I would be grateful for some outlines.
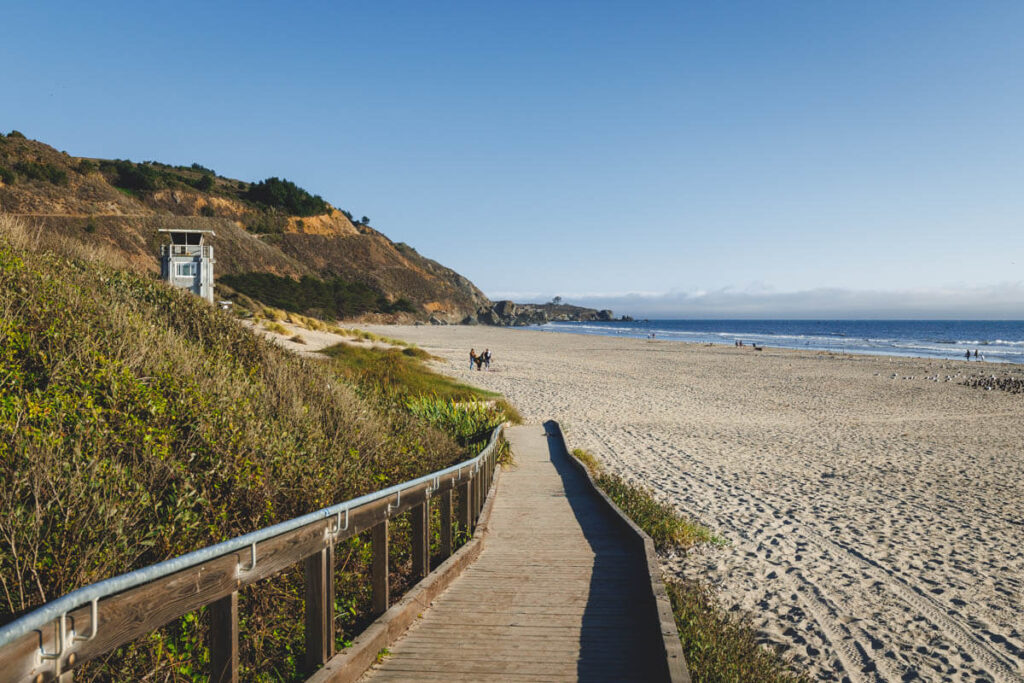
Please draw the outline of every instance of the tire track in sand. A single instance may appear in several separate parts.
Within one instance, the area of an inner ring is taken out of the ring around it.
[[[861,571],[910,608],[906,614],[919,614],[956,647],[967,654],[997,683],[1005,683],[1022,680],[1010,659],[973,634],[960,620],[948,614],[945,607],[897,574],[848,545],[836,542],[816,531],[805,521],[794,520],[799,526],[799,533],[820,552],[830,550],[851,560]],[[841,609],[825,588],[807,579],[795,564],[788,567],[798,571],[798,579],[806,585],[813,598],[807,595],[808,591],[792,591],[818,629],[820,637],[829,642],[846,675],[854,682],[865,680],[862,667],[855,665],[859,661],[875,668],[877,680],[890,680],[900,676],[888,668],[882,657],[870,657],[875,638],[861,627],[857,629],[868,641],[863,643],[838,619]],[[652,456],[661,464],[647,462],[660,475],[679,472],[677,464],[672,462],[670,453],[682,453],[660,436],[642,430],[646,458]],[[687,457],[687,465],[702,470],[699,476],[691,471],[690,476],[710,486],[713,494],[737,497],[736,485],[703,463]],[[715,519],[716,526],[728,528],[731,534],[754,546],[770,542],[772,528],[767,524],[753,529],[735,524],[729,519]],[[751,501],[749,508],[760,506],[771,511],[777,520],[786,517],[781,508],[747,489],[739,489],[739,495]],[[610,439],[589,426],[582,429],[591,444],[601,444],[608,463],[620,461],[608,444]],[[783,537],[795,557],[805,552],[790,539]],[[660,477],[647,474],[644,484],[657,487]],[[637,439],[638,435],[624,426],[622,430],[629,439]],[[662,498],[672,498],[666,491],[660,491]],[[634,475],[645,474],[634,469]],[[651,439],[658,447],[652,448]]]

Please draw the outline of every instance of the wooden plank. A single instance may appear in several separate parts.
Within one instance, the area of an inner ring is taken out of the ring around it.
[[[311,674],[328,661],[333,654],[334,646],[334,620],[333,605],[334,601],[333,560],[333,547],[329,546],[304,561],[305,586],[305,642],[306,648],[304,661],[306,675]]]
[[[500,500],[491,504],[487,546],[479,560],[428,609],[403,639],[391,647],[392,654],[369,672],[368,679],[415,680],[419,678],[540,679],[665,680],[665,655],[658,656],[660,633],[657,616],[649,609],[651,584],[642,548],[627,526],[616,521],[602,499],[592,494],[569,467],[555,467],[556,450],[544,432],[533,426],[516,429],[532,447],[525,453],[516,448],[517,469],[502,474]],[[467,494],[466,519],[472,523],[479,506],[485,502],[495,464],[488,462],[475,477]]]
[[[451,556],[453,549],[452,518],[452,513],[453,491],[450,489],[443,492],[440,496],[439,516],[440,520],[440,553],[442,559],[446,559]]]
[[[415,507],[410,512],[410,521],[412,541],[412,572],[414,581],[421,579],[429,573],[429,500]]]
[[[389,572],[388,531],[389,523],[387,519],[373,527],[371,540],[373,556],[372,563],[372,610],[375,615],[382,614],[387,611],[390,603],[389,596]]]
[[[491,509],[490,503],[484,510],[481,527],[475,535],[425,579],[416,585],[396,604],[354,639],[353,644],[336,655],[332,660],[309,679],[308,683],[354,683],[373,664],[380,649],[391,645],[422,614],[424,606],[430,604],[469,566],[478,558],[482,550],[487,532],[487,519]]]
[[[208,638],[208,645],[210,652],[210,680],[214,683],[236,683],[239,679],[238,626],[238,593],[235,591],[209,605],[210,622]]]

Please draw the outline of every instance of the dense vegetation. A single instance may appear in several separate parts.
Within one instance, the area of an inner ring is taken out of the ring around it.
[[[291,312],[326,319],[340,319],[372,312],[392,313],[397,312],[413,312],[416,308],[407,300],[402,298],[390,303],[383,294],[367,285],[338,278],[323,280],[307,275],[298,280],[267,273],[243,273],[222,276],[219,281],[237,291],[268,305]]]
[[[137,163],[126,160],[100,160],[98,168],[114,186],[131,192],[144,193],[166,188],[192,188],[208,192],[214,188],[214,175],[205,169],[196,174],[196,163],[191,167],[176,167],[154,162]],[[80,173],[87,173],[91,171],[94,164],[85,159],[79,169]]]
[[[41,180],[55,184],[62,185],[67,184],[67,174],[63,169],[51,164],[26,161],[20,161],[15,164],[14,168],[17,173],[26,178],[36,180]]]
[[[288,180],[271,177],[250,186],[245,198],[268,207],[282,210],[291,215],[300,216],[312,216],[328,212],[330,207],[319,195],[313,195]]]
[[[8,218],[0,219],[0,297],[4,312],[0,322],[0,623],[70,590],[434,470],[473,453],[409,408],[396,392],[381,389],[377,376],[296,357],[251,333],[230,316],[179,290],[102,264],[29,248],[36,238]],[[247,680],[295,680],[303,639],[301,570],[297,569],[241,592],[243,678]],[[161,680],[202,678],[206,621],[201,609],[87,666],[75,680],[138,680],[144,671]],[[336,581],[340,646],[366,622],[370,600],[367,539],[358,537],[340,547]],[[399,518],[393,527],[395,587],[400,589],[409,565],[407,526]],[[403,370],[422,376],[417,386],[431,386],[414,351]],[[484,429],[505,417],[496,408],[484,416]]]
[[[792,670],[787,660],[773,650],[761,646],[748,620],[724,610],[709,586],[701,582],[669,579],[666,583],[689,672],[695,683],[721,683],[741,681],[762,681],[768,683],[807,683],[807,677]],[[659,551],[687,550],[701,544],[723,544],[723,540],[713,535],[706,529],[687,520],[670,505],[658,501],[648,489],[631,484],[618,475],[607,473],[593,455],[583,449],[573,449],[573,455],[585,465],[596,483],[654,542]]]

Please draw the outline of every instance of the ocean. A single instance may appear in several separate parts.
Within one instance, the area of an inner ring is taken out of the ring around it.
[[[797,349],[822,350],[845,353],[949,359],[964,359],[965,352],[976,350],[985,361],[1024,364],[1024,321],[910,321],[888,320],[645,320],[630,322],[556,322],[534,327],[544,331],[646,338],[653,334],[656,339],[732,345],[739,339],[748,344]]]

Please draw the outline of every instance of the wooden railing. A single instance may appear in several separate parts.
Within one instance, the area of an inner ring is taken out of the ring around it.
[[[303,562],[305,577],[305,670],[310,674],[334,656],[334,545],[369,530],[372,544],[372,607],[376,616],[385,612],[391,603],[388,579],[388,531],[390,519],[405,512],[411,513],[413,569],[417,581],[430,573],[430,506],[435,499],[440,507],[440,548],[443,559],[453,554],[453,521],[472,533],[497,467],[498,426],[482,454],[458,465],[167,561],[82,588],[45,605],[0,628],[0,681],[24,682],[71,681],[73,669],[198,608],[208,605],[210,617],[209,640],[211,681],[237,681],[239,673],[238,638],[238,590]],[[459,489],[458,509],[453,511],[453,491]]]

